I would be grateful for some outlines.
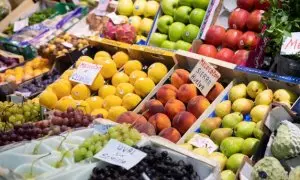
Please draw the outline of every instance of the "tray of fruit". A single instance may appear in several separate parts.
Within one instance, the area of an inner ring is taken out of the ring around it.
[[[0,50],[0,72],[3,72],[4,70],[12,68],[24,62],[24,57],[16,54],[11,53],[6,51]]]

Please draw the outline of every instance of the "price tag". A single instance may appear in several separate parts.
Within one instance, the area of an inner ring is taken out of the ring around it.
[[[74,73],[72,75],[70,78],[70,80],[76,82],[88,85],[92,85],[96,77],[100,71],[102,67],[102,66],[86,62],[81,62],[81,63]]]
[[[144,158],[145,158],[147,154],[139,150],[122,143],[114,139],[111,139],[103,149],[95,155],[94,154],[94,158],[116,165],[120,166],[128,170],[134,166],[138,163]]]
[[[205,148],[207,149],[209,153],[211,153],[218,149],[218,147],[211,139],[204,137],[201,136],[197,134],[195,135],[194,135],[192,139],[190,139],[188,143],[199,148]]]
[[[240,180],[248,180],[252,179],[251,177],[251,173],[253,169],[252,165],[247,161],[245,161],[244,164],[241,169],[239,173]]]
[[[10,97],[10,101],[14,103],[19,104],[24,102],[24,97],[20,95],[11,95]]]
[[[18,21],[17,20],[14,24],[14,28],[13,31],[16,32],[20,30],[29,25],[29,23],[28,18],[25,18],[25,19]]]
[[[106,14],[106,16],[110,18],[115,25],[121,24],[125,23],[125,19],[119,16],[114,12],[111,13]]]
[[[202,94],[202,95],[206,96],[211,89],[215,84],[220,77],[221,77],[220,73],[216,70],[208,63],[203,59],[201,59],[194,68],[190,74],[190,80],[195,84]]]
[[[295,33],[291,33],[291,37],[287,37],[285,38],[281,47],[281,55],[291,55],[300,53],[300,32],[293,32]]]
[[[73,44],[72,44],[68,42],[62,42],[61,44],[66,47],[70,49],[73,48]]]
[[[105,16],[106,12],[109,2],[109,0],[99,0],[98,6],[97,7],[94,12],[97,16]]]
[[[23,92],[15,91],[16,96],[17,95],[20,95],[26,98],[30,96],[32,93],[30,92]]]

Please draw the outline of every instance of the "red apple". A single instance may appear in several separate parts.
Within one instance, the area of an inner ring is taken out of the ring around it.
[[[232,57],[234,56],[234,52],[231,50],[227,48],[223,48],[217,53],[216,58],[217,59],[218,59],[228,62],[232,62]]]
[[[232,59],[232,63],[243,66],[245,66],[249,56],[249,51],[245,50],[239,50],[237,51],[236,51]]]
[[[254,5],[254,0],[237,0],[237,6],[240,8],[250,11],[253,9]]]
[[[243,33],[241,31],[233,29],[229,29],[226,33],[222,43],[222,46],[225,47],[232,49],[237,49],[238,45],[238,42]]]
[[[249,14],[249,12],[243,9],[239,8],[236,9],[230,14],[228,23],[230,28],[241,30],[245,30],[246,26],[246,22],[248,18]]]
[[[217,52],[217,50],[215,46],[206,44],[202,44],[202,46],[201,44],[198,50],[198,54],[214,58],[216,56]]]
[[[263,14],[266,11],[262,10],[254,10],[249,16],[246,23],[249,30],[256,31],[256,32],[260,32],[261,30],[261,21]]]
[[[238,45],[239,49],[246,49],[251,50],[255,49],[258,43],[260,38],[258,36],[255,32],[249,31],[246,32],[240,37]]]
[[[208,30],[206,34],[205,41],[205,43],[210,44],[211,44],[217,47],[218,46],[222,44],[222,41],[224,37],[226,32],[224,28],[220,26],[216,25],[212,25],[214,26],[211,26]]]
[[[254,0],[254,3],[255,9],[264,10],[268,10],[270,8],[270,4],[269,0]]]

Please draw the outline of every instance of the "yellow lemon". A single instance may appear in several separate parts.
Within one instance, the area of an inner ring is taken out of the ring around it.
[[[127,109],[121,106],[116,106],[112,107],[109,109],[107,119],[109,119],[113,121],[116,121],[119,116],[124,113],[127,112]]]
[[[23,67],[16,67],[15,70],[16,73],[23,73],[24,69]]]
[[[57,101],[58,101],[57,97],[53,91],[49,90],[46,90],[42,92],[39,97],[39,103],[44,106],[51,109],[55,107]]]
[[[55,93],[58,99],[62,98],[62,97],[70,95],[71,90],[71,86],[68,84],[61,81],[57,81],[59,82],[55,82],[52,87],[53,92]]]
[[[149,93],[150,93],[153,88],[155,87],[155,83],[149,78],[140,78],[138,79],[137,79],[134,85],[134,90],[136,94],[142,97],[144,97]]]
[[[74,70],[75,69],[70,69],[66,70],[61,76],[60,79],[64,79],[69,80],[70,76],[73,74]]]
[[[122,106],[126,108],[128,110],[133,110],[141,101],[140,95],[139,97],[137,94],[131,93],[129,93],[127,94],[124,96],[123,95],[122,102]]]
[[[98,114],[102,114],[103,118],[107,118],[108,114],[108,111],[102,108],[98,108],[100,109],[94,109],[91,113],[92,116],[97,116]]]
[[[99,65],[102,65],[102,68],[100,72],[102,76],[106,79],[111,78],[116,72],[117,74],[117,68],[115,62],[109,59],[99,62]]]
[[[121,83],[125,83],[129,81],[129,79],[128,75],[123,72],[117,72],[117,73],[113,75],[112,80],[112,85],[115,86],[116,86]]]
[[[45,67],[41,69],[42,73],[45,73],[49,71],[50,69],[47,67]]]
[[[74,100],[68,96],[66,97],[68,98],[62,98],[56,102],[55,109],[57,109],[61,111],[66,111],[68,107],[72,107],[74,108],[76,107],[76,103],[75,100]]]
[[[130,73],[136,70],[142,70],[142,65],[140,61],[136,60],[130,60],[132,61],[127,61],[129,62],[125,63],[124,68],[124,70],[127,75],[128,75],[132,74]]]
[[[111,60],[111,58],[107,57],[96,57],[94,60],[95,64],[101,64],[101,62],[107,60]]]
[[[153,63],[148,69],[148,77],[153,80],[154,83],[156,84],[167,74],[168,70],[166,66],[164,64],[160,63]]]
[[[132,93],[134,90],[134,86],[129,83],[121,83],[117,86],[116,91],[116,95],[122,98],[123,96],[129,93]]]
[[[45,90],[51,90],[52,92],[52,88],[54,84],[53,82],[52,84],[48,85]]]
[[[129,57],[125,52],[121,51],[118,52],[112,56],[114,62],[116,63],[117,67],[117,68],[121,68],[125,63],[129,61]]]
[[[107,57],[111,59],[111,57],[109,53],[105,51],[99,51],[95,54],[94,59],[94,60],[98,57]]]
[[[103,86],[99,89],[98,94],[100,97],[104,98],[109,95],[115,95],[116,91],[116,87],[115,87],[111,85],[105,85]]]
[[[94,80],[92,85],[88,87],[92,90],[95,91],[96,91],[101,87],[104,85],[104,79],[102,75],[100,74],[102,73],[98,73],[98,74]]]
[[[104,98],[103,107],[104,108],[107,110],[109,110],[111,107],[116,106],[120,106],[122,103],[122,99],[119,97],[115,95],[109,95]]]
[[[147,75],[144,71],[136,70],[132,72],[131,71],[129,78],[129,82],[134,85],[135,81],[140,78],[144,77],[145,79],[147,76]]]
[[[42,74],[43,72],[39,69],[35,69],[33,72],[34,77],[35,76],[38,76]]]
[[[82,84],[78,84],[76,85],[72,88],[71,93],[72,97],[76,100],[84,100],[88,98],[89,96],[90,98],[91,93],[89,89],[86,85]]]
[[[82,62],[94,63],[94,60],[88,56],[81,56],[77,61],[75,64],[76,69],[77,68],[77,66],[78,68],[81,63]]]
[[[72,85],[70,81],[66,79],[57,79],[59,80],[55,81],[55,83],[59,82],[69,86],[70,90],[72,87]]]
[[[76,109],[79,109],[83,111],[85,115],[86,114],[90,114],[91,112],[91,108],[89,104],[85,101],[81,100],[77,100],[79,101],[76,101]]]
[[[102,98],[98,96],[94,96],[87,98],[85,101],[90,105],[91,109],[92,110],[102,108],[103,102],[104,101],[103,98]]]

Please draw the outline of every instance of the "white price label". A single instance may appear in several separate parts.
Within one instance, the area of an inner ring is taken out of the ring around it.
[[[76,70],[72,75],[70,78],[70,80],[76,82],[88,85],[92,85],[96,77],[100,71],[102,67],[102,66],[86,62],[81,62],[79,66]]]
[[[26,18],[19,21],[17,21],[14,23],[14,27],[13,31],[15,32],[19,31],[25,27],[27,27],[29,25],[29,21],[28,18]]]
[[[125,23],[125,19],[119,16],[114,12],[106,14],[107,18],[108,17],[112,20],[113,24],[117,25],[120,24]]]
[[[206,96],[208,93],[213,87],[217,81],[221,76],[219,72],[216,70],[208,63],[203,59],[201,59],[196,65],[190,74],[190,80],[195,84],[202,94],[202,95]]]
[[[32,93],[30,92],[23,92],[15,91],[16,96],[17,95],[20,95],[26,98],[30,96]]]
[[[109,4],[109,0],[99,0],[98,6],[97,7],[94,12],[97,16],[105,16],[107,8]]]
[[[79,3],[80,5],[80,1],[78,0],[72,0],[74,4],[78,5]]]
[[[190,139],[188,143],[199,148],[205,148],[207,149],[209,153],[211,153],[218,149],[218,147],[211,139],[204,137],[201,136],[197,134],[193,136],[194,137]]]
[[[72,47],[73,49],[73,44],[72,44],[68,42],[62,42],[61,44],[66,47],[71,49]]]
[[[122,143],[114,139],[111,139],[103,149],[95,155],[94,154],[94,158],[116,165],[120,166],[128,170],[134,166],[147,156],[147,154],[139,150]]]
[[[285,37],[285,38],[282,44],[281,49],[281,55],[291,55],[300,53],[300,32],[293,32],[295,33],[291,33],[291,37]]]
[[[253,168],[251,164],[244,159],[245,162],[244,163],[239,173],[239,176],[240,180],[248,180],[252,179],[251,177],[251,173],[253,170]]]

